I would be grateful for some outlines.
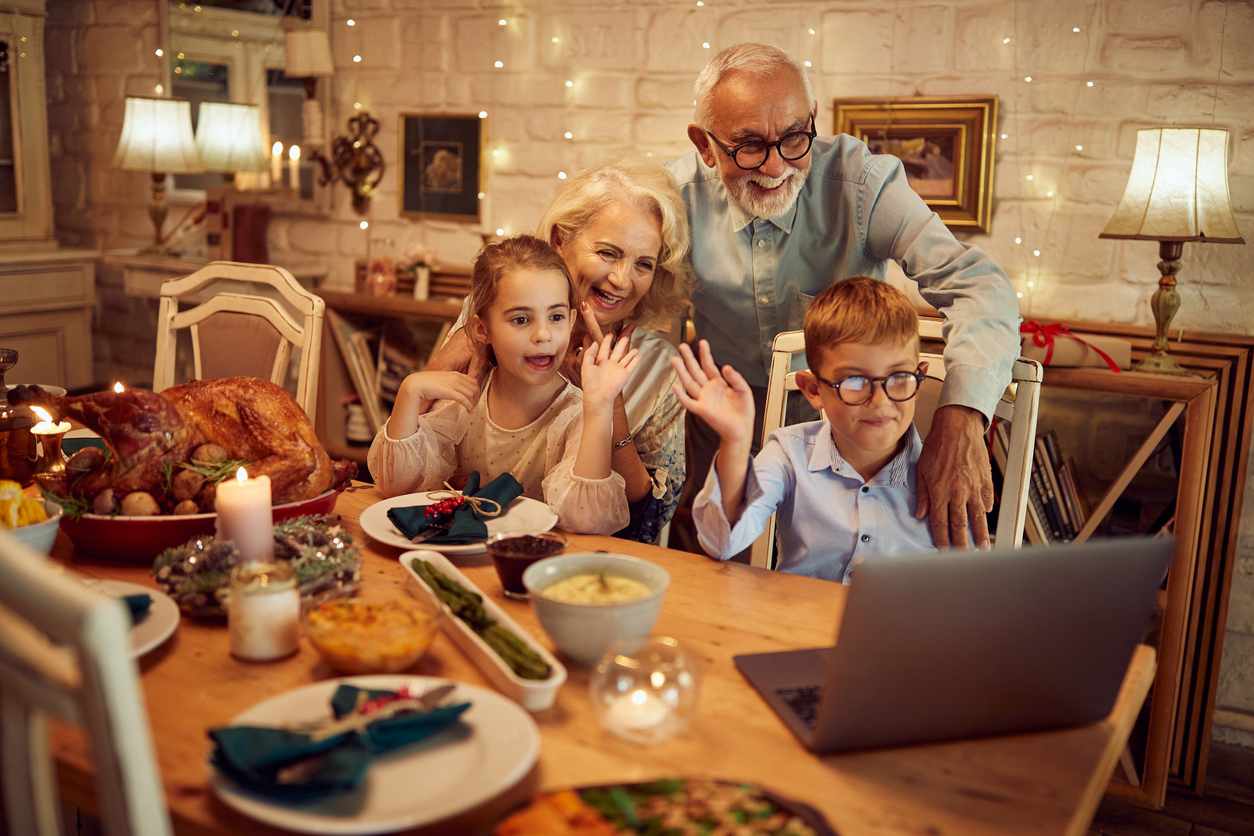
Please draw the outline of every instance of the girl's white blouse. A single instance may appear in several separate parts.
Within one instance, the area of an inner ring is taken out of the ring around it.
[[[524,496],[547,503],[558,516],[558,527],[576,533],[611,534],[626,526],[630,518],[623,476],[612,471],[605,479],[585,479],[572,473],[584,425],[581,390],[569,383],[540,417],[520,429],[505,429],[492,422],[486,401],[492,381],[491,374],[484,386],[474,414],[452,400],[440,400],[421,418],[416,432],[400,441],[389,436],[387,423],[380,429],[369,451],[368,466],[380,491],[388,497],[443,488],[445,481],[464,480],[472,471],[479,470],[482,485],[508,471],[522,484]]]

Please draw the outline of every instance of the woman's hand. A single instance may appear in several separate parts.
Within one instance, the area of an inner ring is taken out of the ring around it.
[[[725,443],[749,442],[752,436],[755,410],[752,393],[742,375],[730,366],[725,366],[721,373],[715,364],[707,340],[699,342],[700,363],[687,344],[681,344],[678,348],[682,358],[672,358],[671,362],[681,382],[673,385],[673,389],[681,404],[688,410],[706,421]]]
[[[612,411],[615,400],[627,382],[640,360],[638,351],[630,346],[630,335],[619,337],[616,343],[612,338],[607,337],[591,344],[582,354],[581,376],[585,407],[605,411],[607,415]]]

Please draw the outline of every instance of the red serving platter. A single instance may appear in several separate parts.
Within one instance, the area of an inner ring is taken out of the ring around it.
[[[214,534],[216,513],[178,516],[104,516],[87,514],[75,520],[62,516],[61,527],[74,543],[76,551],[94,557],[130,562],[149,563],[165,549],[181,545],[198,536]],[[275,522],[295,516],[332,513],[340,491],[329,490],[315,498],[273,506],[273,518]]]

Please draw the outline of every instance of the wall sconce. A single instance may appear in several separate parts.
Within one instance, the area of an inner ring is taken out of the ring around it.
[[[331,145],[330,160],[315,147],[309,156],[321,167],[320,185],[324,186],[341,179],[349,188],[352,194],[352,205],[355,212],[361,215],[367,214],[370,200],[386,169],[383,155],[373,141],[380,124],[364,111],[348,120],[349,135],[334,138]]]

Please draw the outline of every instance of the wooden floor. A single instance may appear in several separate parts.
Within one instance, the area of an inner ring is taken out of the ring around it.
[[[1150,811],[1110,798],[1103,800],[1091,825],[1089,836],[1254,836],[1254,750],[1214,743],[1210,749],[1204,798],[1168,792],[1166,807],[1159,811]]]

